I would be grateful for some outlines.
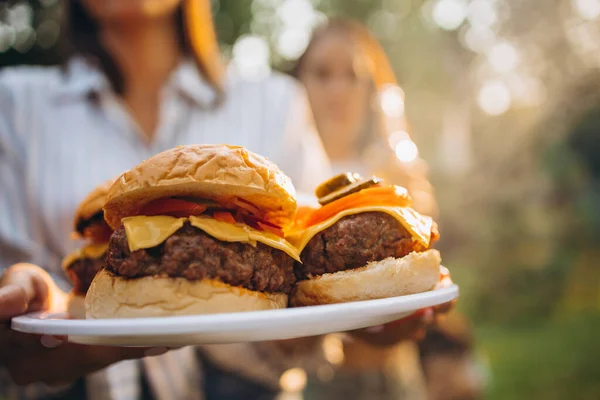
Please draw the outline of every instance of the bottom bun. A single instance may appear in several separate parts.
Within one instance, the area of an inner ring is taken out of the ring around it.
[[[86,319],[85,296],[77,293],[71,292],[68,297],[67,311],[71,319]]]
[[[421,253],[413,252],[402,258],[387,258],[381,261],[368,263],[365,267],[330,273],[297,283],[290,299],[290,306],[304,306],[339,303],[391,297],[413,294],[432,290],[440,280],[440,267],[441,259],[438,250],[429,250]]]
[[[133,279],[127,279],[115,275],[103,269],[95,277],[87,293],[85,304],[88,319],[158,317],[252,311],[285,308],[289,297],[283,293],[265,293],[232,286],[219,281],[206,279],[197,281],[193,281],[182,278],[175,278],[156,276],[151,276]]]

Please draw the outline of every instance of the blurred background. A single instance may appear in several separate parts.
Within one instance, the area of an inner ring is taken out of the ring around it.
[[[461,290],[460,312],[467,316],[473,329],[478,373],[485,376],[487,399],[600,399],[600,340],[600,71],[600,0],[211,0],[223,56],[246,78],[265,76],[272,69],[287,72],[305,50],[313,28],[330,16],[345,16],[363,22],[384,47],[403,93],[391,98],[392,108],[382,104],[384,113],[406,117],[410,138],[400,130],[388,131],[390,149],[403,164],[425,159],[438,203],[441,240],[438,247]],[[62,2],[54,0],[0,2],[0,66],[58,63],[61,38]]]

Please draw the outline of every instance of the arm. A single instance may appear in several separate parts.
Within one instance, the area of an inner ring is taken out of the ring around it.
[[[23,135],[30,130],[27,125],[29,111],[26,88],[7,88],[7,75],[0,75],[0,216],[0,303],[0,396],[17,391],[15,387],[4,380],[7,371],[13,382],[21,385],[39,382],[56,385],[67,384],[79,377],[123,359],[143,356],[146,349],[121,349],[76,345],[62,342],[62,338],[44,337],[16,332],[10,329],[10,319],[28,312],[64,309],[65,293],[59,289],[50,275],[40,267],[19,262],[31,260],[44,261],[44,247],[32,225],[26,196],[27,176],[25,170],[26,150],[29,139]],[[26,388],[28,393],[49,394],[53,390],[40,386]]]

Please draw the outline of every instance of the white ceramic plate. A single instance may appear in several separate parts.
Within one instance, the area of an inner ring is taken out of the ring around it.
[[[26,333],[56,335],[66,335],[71,342],[86,344],[124,346],[176,346],[260,341],[288,339],[356,329],[387,323],[407,316],[420,309],[445,303],[456,298],[459,292],[457,284],[449,287],[419,294],[390,298],[340,304],[251,312],[174,317],[127,319],[81,320],[69,320],[64,313],[35,313],[12,318],[12,329]]]

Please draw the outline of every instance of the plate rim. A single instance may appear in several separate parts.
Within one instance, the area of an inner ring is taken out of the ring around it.
[[[24,333],[75,336],[130,336],[132,327],[136,328],[134,334],[140,336],[167,335],[182,335],[196,333],[212,333],[229,330],[236,330],[238,326],[259,323],[265,321],[281,326],[292,320],[312,314],[317,310],[325,318],[342,310],[347,312],[360,310],[365,311],[393,307],[401,300],[402,310],[394,311],[400,313],[437,305],[453,300],[459,296],[459,287],[455,283],[448,287],[415,294],[386,298],[343,303],[271,310],[182,316],[86,320],[75,320],[65,319],[66,312],[36,312],[14,317],[11,321],[11,329]],[[57,319],[42,318],[46,316],[53,316]],[[276,321],[267,321],[274,318]]]

